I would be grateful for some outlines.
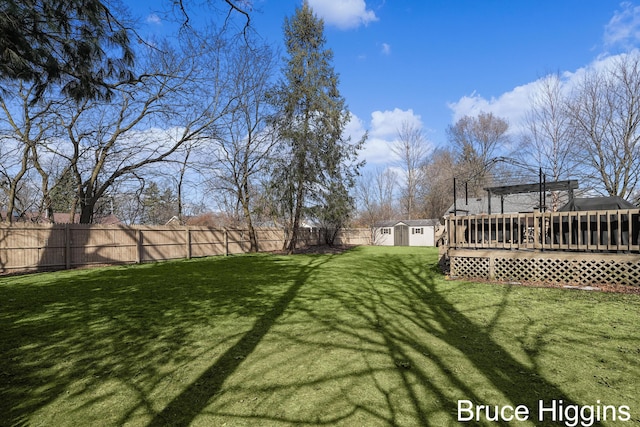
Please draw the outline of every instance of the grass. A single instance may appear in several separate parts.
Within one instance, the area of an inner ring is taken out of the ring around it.
[[[540,401],[578,408],[628,405],[631,419],[612,421],[611,407],[606,420],[577,420],[593,426],[640,425],[640,296],[632,295],[448,281],[436,271],[437,252],[427,248],[360,247],[339,255],[246,255],[0,278],[0,425],[240,426],[245,425],[441,426],[456,425],[458,400],[469,400],[478,405],[523,405],[530,410],[529,420],[509,425],[572,425],[571,410],[562,413],[565,421],[537,420]],[[467,425],[504,425],[508,422],[490,423],[485,415]]]

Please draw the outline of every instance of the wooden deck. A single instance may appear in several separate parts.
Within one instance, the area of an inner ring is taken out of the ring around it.
[[[456,249],[497,249],[551,251],[569,251],[635,253],[640,253],[640,209],[625,209],[627,210],[528,213],[457,216],[450,216],[446,222],[448,248]]]

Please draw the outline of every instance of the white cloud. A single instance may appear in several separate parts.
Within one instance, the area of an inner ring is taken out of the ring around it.
[[[631,1],[624,1],[605,27],[603,38],[605,48],[618,48],[626,53],[616,54],[604,52],[590,63],[574,71],[565,71],[561,73],[562,85],[562,90],[568,92],[578,84],[585,74],[591,71],[605,71],[614,65],[623,56],[631,53],[638,54],[637,46],[640,42],[640,6],[635,6]],[[533,82],[526,83],[496,97],[486,98],[475,92],[470,95],[461,97],[458,101],[449,103],[448,106],[452,112],[452,124],[465,115],[475,116],[482,112],[492,113],[508,121],[512,133],[522,130],[526,113],[530,107],[532,95],[536,92],[543,77]]]
[[[373,11],[367,9],[367,6],[364,0],[308,0],[309,4],[316,14],[324,20],[326,24],[335,26],[341,29],[349,29],[356,28],[361,25],[367,25],[371,22],[377,21],[378,19]]]
[[[640,6],[635,6],[629,1],[620,4],[622,9],[615,12],[609,23],[605,26],[604,43],[606,47],[620,46],[625,47],[633,46],[640,42]]]
[[[371,131],[369,131],[368,137],[364,145],[359,154],[359,161],[366,160],[366,164],[375,163],[380,163],[379,158],[382,152],[386,152],[386,143],[380,139],[371,137]],[[351,114],[350,120],[345,127],[342,136],[351,138],[351,142],[354,143],[358,142],[367,131],[366,125],[361,119],[354,114]]]
[[[343,136],[346,138],[351,138],[352,143],[355,143],[359,141],[365,133],[366,131],[364,124],[360,118],[351,113],[349,122],[347,123],[343,132]]]
[[[452,124],[464,116],[477,116],[480,112],[491,113],[506,120],[509,124],[510,132],[514,134],[523,131],[525,116],[530,107],[533,96],[540,88],[544,76],[537,80],[517,87],[497,97],[486,98],[476,93],[461,97],[458,101],[449,103],[448,106],[452,112]],[[561,89],[564,93],[568,93],[579,84],[586,74],[593,71],[602,72],[610,69],[625,56],[631,54],[639,54],[637,50],[631,52],[615,55],[603,56],[596,59],[589,64],[574,71],[567,71],[560,73],[561,83]]]
[[[496,116],[506,120],[509,124],[511,132],[520,130],[524,120],[527,110],[529,109],[531,97],[538,87],[538,80],[518,87],[497,97],[493,97],[489,99],[483,97],[475,92],[468,96],[464,96],[457,101],[447,104],[452,111],[452,124],[464,116],[478,116],[481,112],[488,113],[492,113]]]
[[[366,161],[366,165],[381,164],[389,163],[391,160],[395,160],[391,151],[392,142],[384,139],[373,137],[369,137],[366,142],[360,154],[360,158]]]
[[[396,108],[394,110],[378,111],[371,112],[371,123],[370,134],[376,136],[394,139],[397,135],[400,128],[403,123],[407,123],[415,127],[422,128],[422,121],[420,115],[415,114],[412,109],[404,110]]]
[[[391,111],[374,111],[371,115],[368,138],[360,154],[361,159],[366,160],[367,164],[371,165],[392,163],[397,160],[392,151],[392,147],[397,138],[398,131],[404,122],[421,129],[423,124],[420,116],[414,113],[411,109],[407,110],[403,110],[396,108]],[[363,129],[365,125],[360,122]]]
[[[159,25],[161,24],[161,20],[159,16],[155,14],[151,14],[147,16],[146,21],[146,22],[152,24]]]
[[[524,131],[526,114],[531,107],[532,97],[541,86],[544,76],[537,80],[517,87],[497,97],[486,98],[474,92],[470,95],[463,96],[458,101],[449,103],[448,106],[452,113],[451,122],[452,124],[464,116],[476,116],[482,112],[491,113],[509,122],[509,132],[515,134]],[[630,52],[617,55],[602,56],[594,60],[589,64],[574,71],[567,71],[560,73],[561,85],[561,90],[566,94],[570,93],[580,82],[586,74],[593,71],[598,72],[605,72],[610,69],[625,56],[632,54],[638,55],[638,49]]]
[[[382,53],[386,55],[390,55],[391,53],[391,46],[387,43],[382,43],[382,50],[381,48]]]

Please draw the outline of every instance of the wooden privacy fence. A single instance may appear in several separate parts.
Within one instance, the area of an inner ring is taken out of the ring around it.
[[[138,263],[174,259],[246,253],[250,248],[248,231],[241,229],[221,229],[199,226],[138,226],[70,224],[37,224],[19,223],[0,226],[0,273],[74,268],[110,264]],[[272,228],[261,228],[256,230],[259,251],[272,251],[281,249],[284,241],[284,230]],[[342,230],[335,243],[349,245],[367,244],[369,230]],[[299,247],[321,245],[319,230],[301,229]]]
[[[541,213],[450,216],[447,221],[448,246],[453,248],[496,249],[520,249],[607,252],[640,252],[640,209],[604,211],[548,212]]]

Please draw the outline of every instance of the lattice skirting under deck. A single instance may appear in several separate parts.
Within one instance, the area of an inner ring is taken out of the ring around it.
[[[587,285],[610,284],[640,285],[640,254],[619,254],[550,252],[496,251],[449,250],[451,276],[474,278],[484,278],[493,280],[552,283],[558,284]]]

